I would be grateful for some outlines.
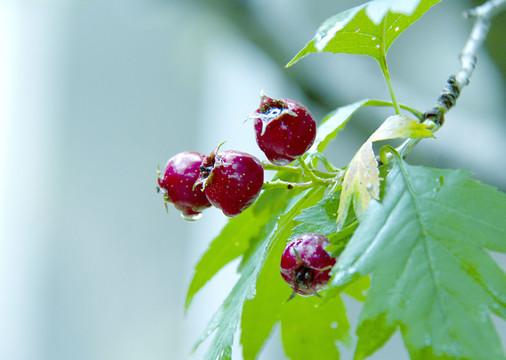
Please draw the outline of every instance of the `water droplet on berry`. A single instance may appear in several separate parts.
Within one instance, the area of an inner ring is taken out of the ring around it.
[[[202,217],[202,213],[198,213],[198,214],[187,215],[185,214],[181,214],[182,218],[187,221],[195,221],[201,218]]]

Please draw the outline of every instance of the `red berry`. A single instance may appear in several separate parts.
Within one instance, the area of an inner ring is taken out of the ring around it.
[[[201,212],[206,208],[211,206],[202,189],[202,185],[193,187],[198,177],[199,179],[201,162],[205,159],[205,155],[195,152],[182,152],[170,158],[165,167],[163,173],[159,174],[158,179],[158,183],[166,201],[171,203],[181,212],[183,217],[187,220],[196,220],[201,217]]]
[[[204,182],[205,193],[211,204],[222,210],[225,215],[231,217],[239,215],[245,209],[252,205],[258,196],[263,186],[264,174],[261,162],[255,157],[251,155],[240,151],[230,150],[218,153],[216,148],[211,155],[204,160],[201,167],[201,178],[200,182]]]
[[[287,99],[282,99],[278,100],[262,95],[259,109],[251,116],[255,119],[254,124],[257,144],[271,162],[277,165],[286,165],[301,156],[310,148],[314,141],[316,134],[316,123],[312,115],[305,106],[295,101]]]
[[[296,237],[288,243],[282,255],[281,262],[280,271],[283,278],[290,286],[294,290],[290,299],[297,293],[303,296],[318,295],[317,291],[322,290],[326,285],[330,278],[330,272],[336,261],[324,248],[329,245],[329,239],[324,235],[313,233],[308,233]]]

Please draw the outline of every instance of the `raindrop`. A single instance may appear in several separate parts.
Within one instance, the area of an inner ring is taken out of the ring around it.
[[[380,46],[379,43],[378,45],[377,43],[376,48],[378,48],[379,50]]]
[[[357,34],[360,30],[360,28],[357,28],[355,31]]]
[[[338,326],[337,322],[332,322],[330,325],[330,326],[332,329],[336,329]]]
[[[398,32],[400,29],[398,26],[393,30],[396,32]]]
[[[181,214],[184,220],[191,221],[195,221],[201,218],[202,217],[202,213],[197,213],[199,214],[190,214],[192,215]]]
[[[375,41],[376,39],[376,37],[372,37],[371,40]]]

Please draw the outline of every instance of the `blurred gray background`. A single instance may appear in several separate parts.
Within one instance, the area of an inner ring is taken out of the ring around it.
[[[166,214],[161,197],[156,191],[156,167],[178,152],[188,150],[209,153],[220,141],[228,140],[224,147],[246,151],[264,159],[255,142],[251,123],[242,123],[257,107],[261,88],[270,96],[296,99],[306,104],[318,118],[336,107],[365,98],[388,99],[388,92],[375,61],[365,57],[323,54],[309,57],[287,70],[283,66],[310,40],[322,20],[361,1],[253,0],[178,1],[174,0],[0,0],[0,360],[184,359],[236,279],[234,262],[226,268],[201,291],[187,315],[183,313],[184,300],[194,264],[227,219],[216,209],[207,210],[199,222],[187,223],[171,207]],[[471,169],[480,180],[506,191],[506,143],[504,63],[505,35],[494,30],[487,48],[481,50],[475,75],[434,140],[424,140],[409,157],[411,163],[440,167]],[[474,4],[469,1],[447,0],[435,8],[397,40],[389,52],[391,76],[400,101],[425,111],[433,106],[448,76],[459,69],[458,55],[472,26],[460,13]],[[388,114],[388,110],[364,109],[326,152],[335,164],[345,166],[362,143]],[[370,359],[407,359],[399,334]],[[278,331],[274,331],[259,359],[284,359]],[[347,298],[353,325],[361,306]],[[342,348],[343,359],[351,359],[351,349]],[[208,341],[193,355],[200,360]],[[501,333],[506,333],[504,323],[497,321]],[[240,359],[240,352],[235,350],[234,359]]]

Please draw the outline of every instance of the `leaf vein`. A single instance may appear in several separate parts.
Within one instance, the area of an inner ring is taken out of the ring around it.
[[[482,219],[474,217],[463,212],[459,211],[455,208],[454,207],[450,207],[440,202],[438,202],[433,199],[425,198],[424,200],[431,202],[433,204],[445,209],[446,210],[457,214],[461,216],[474,222],[478,223],[483,226],[486,226],[494,230],[506,235],[505,227],[501,228],[499,227]]]
[[[437,297],[439,303],[442,311],[444,315],[448,322],[449,317],[448,311],[441,297],[441,285],[437,276],[434,262],[433,255],[430,250],[430,247],[428,243],[428,237],[432,237],[427,230],[425,222],[423,218],[419,203],[415,192],[404,167],[401,162],[399,167],[403,175],[403,178],[406,186],[406,190],[409,190],[413,203],[416,209],[417,218],[422,229],[422,240],[429,266],[432,279],[436,288],[435,291],[436,296],[433,298],[433,306],[436,299],[434,298]],[[452,338],[456,339],[455,332],[453,329],[449,327],[449,331]]]

